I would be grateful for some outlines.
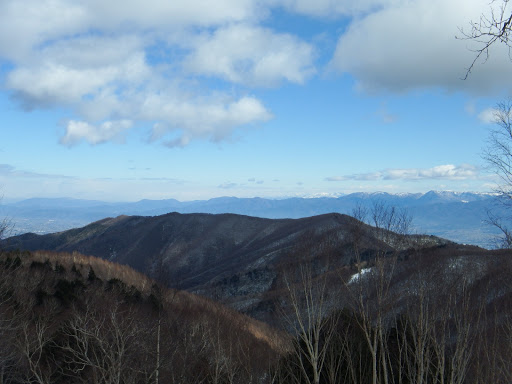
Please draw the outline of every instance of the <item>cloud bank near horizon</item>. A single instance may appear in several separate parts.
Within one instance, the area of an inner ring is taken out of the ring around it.
[[[486,176],[481,175],[480,170],[473,165],[465,164],[457,166],[452,164],[447,164],[424,169],[420,168],[398,169],[387,169],[379,172],[355,174],[342,176],[335,176],[327,177],[325,181],[347,181],[351,180],[362,181],[393,180],[413,181],[426,180],[465,180],[483,178],[485,180]]]

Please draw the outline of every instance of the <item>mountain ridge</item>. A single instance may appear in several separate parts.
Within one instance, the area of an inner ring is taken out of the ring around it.
[[[288,347],[290,339],[288,335],[211,300],[185,291],[167,289],[153,280],[127,266],[76,253],[32,252],[0,252],[0,353],[0,382],[13,383],[29,382],[62,383],[89,382],[100,370],[118,363],[118,382],[143,383],[157,371],[163,382],[174,382],[173,378],[177,372],[184,382],[205,382],[216,362],[220,360],[235,364],[243,377],[240,382],[249,382],[249,378],[243,376],[242,367],[263,377],[268,364],[273,364]],[[31,380],[41,371],[49,372],[46,380]],[[119,357],[113,364],[112,356]],[[71,358],[80,355],[78,361]]]
[[[320,274],[324,270],[313,260],[322,260],[333,267],[345,267],[354,264],[354,242],[357,236],[358,247],[366,260],[370,260],[376,252],[398,252],[405,249],[400,243],[415,242],[423,247],[449,245],[453,243],[437,237],[416,235],[406,236],[386,232],[385,240],[380,231],[347,215],[332,213],[297,219],[270,219],[232,214],[182,214],[176,212],[158,216],[121,216],[101,220],[80,228],[46,235],[24,234],[7,239],[3,244],[11,249],[36,250],[48,250],[60,252],[78,252],[126,265],[151,276],[163,273],[169,285],[220,300],[265,322],[268,310],[264,301],[280,283],[283,271],[289,265],[300,263],[313,263]]]
[[[447,238],[456,242],[489,247],[493,245],[493,239],[498,233],[493,227],[486,225],[487,211],[493,208],[496,200],[494,194],[465,192],[430,191],[426,193],[391,194],[384,192],[361,192],[335,197],[269,199],[257,197],[252,198],[220,197],[207,200],[198,200],[181,202],[175,199],[151,200],[146,199],[130,203],[118,203],[73,199],[30,199],[14,203],[0,205],[0,215],[11,219],[16,234],[31,232],[45,234],[83,226],[106,217],[115,217],[121,215],[155,216],[171,212],[188,213],[229,213],[274,219],[287,218],[303,218],[328,213],[351,214],[353,209],[359,205],[370,207],[376,203],[381,203],[407,209],[413,218],[413,225],[417,233],[426,233]]]

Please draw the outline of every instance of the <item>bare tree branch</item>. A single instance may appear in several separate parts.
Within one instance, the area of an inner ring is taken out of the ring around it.
[[[511,37],[512,17],[512,12],[508,7],[510,0],[500,0],[500,5],[495,4],[499,1],[493,0],[490,5],[489,14],[481,14],[479,21],[471,21],[469,32],[460,26],[459,30],[462,36],[456,36],[457,39],[464,40],[469,40],[477,43],[480,47],[474,50],[475,56],[469,67],[467,68],[466,73],[463,79],[467,79],[475,65],[480,59],[487,61],[490,55],[490,48],[498,43],[506,45],[509,51],[509,57],[512,61],[512,41]]]
[[[487,222],[499,230],[502,235],[499,246],[503,248],[512,248],[512,233],[507,224],[508,219],[505,212],[512,204],[512,98],[507,101],[501,102],[496,106],[494,114],[495,126],[490,132],[486,147],[484,149],[482,157],[487,163],[489,167],[499,178],[501,182],[495,189],[502,205],[499,213],[488,212],[488,218]]]

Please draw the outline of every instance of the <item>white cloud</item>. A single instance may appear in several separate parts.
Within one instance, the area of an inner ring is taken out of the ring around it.
[[[483,65],[477,64],[469,78],[464,81],[465,70],[473,61],[475,45],[468,41],[457,40],[454,36],[460,36],[459,27],[468,27],[470,20],[478,20],[481,13],[486,11],[487,5],[478,0],[418,0],[389,2],[380,9],[353,22],[345,33],[340,37],[331,65],[337,71],[350,73],[355,77],[360,88],[367,91],[391,90],[397,92],[402,92],[417,88],[439,87],[452,90],[468,90],[480,94],[495,92],[512,84],[512,69],[506,47],[497,45],[492,51],[489,60]]]
[[[237,24],[218,29],[214,33],[201,36],[194,40],[194,51],[187,58],[184,63],[184,67],[194,73],[217,76],[225,79],[231,82],[259,86],[276,86],[283,80],[301,84],[315,72],[313,65],[313,47],[291,35],[274,33],[269,29],[247,25]]]
[[[227,0],[209,1],[199,0],[149,1],[121,0],[79,2],[72,0],[2,0],[0,4],[0,60],[7,61],[4,86],[27,108],[67,108],[73,115],[61,141],[69,146],[84,139],[91,144],[120,139],[109,123],[130,120],[133,126],[153,126],[150,142],[157,140],[170,146],[183,146],[196,139],[218,141],[233,135],[240,127],[257,125],[272,119],[272,114],[261,99],[247,91],[247,87],[272,87],[285,83],[302,84],[315,74],[315,46],[297,36],[263,27],[260,22],[275,9],[321,18],[352,18],[348,28],[340,38],[331,64],[336,70],[353,74],[362,88],[370,90],[381,89],[404,91],[419,87],[439,86],[454,89],[467,88],[479,93],[510,85],[512,70],[507,55],[492,54],[490,61],[476,69],[468,81],[459,80],[473,56],[464,42],[455,40],[456,30],[481,14],[483,5],[477,0]],[[384,109],[378,112],[383,121],[392,122],[397,118]]]
[[[65,0],[2,0],[0,4],[0,56],[19,63],[30,57],[33,48],[38,46],[46,41],[50,41],[57,38],[83,32],[92,21],[88,11],[84,6]]]
[[[155,124],[152,131],[151,141],[162,139],[167,134],[177,131],[181,132],[177,138],[167,142],[167,146],[185,146],[194,138],[205,138],[215,141],[219,141],[231,135],[234,129],[240,126],[271,119],[272,115],[266,109],[259,100],[247,96],[237,100],[228,101],[224,100],[193,100],[187,101],[149,95],[140,106],[140,114],[142,118],[153,116],[166,123]]]
[[[478,114],[478,119],[482,122],[488,124],[496,123],[497,121],[497,117],[496,115],[498,111],[494,108],[487,108]]]
[[[214,2],[199,0],[179,0],[168,2],[149,0],[142,4],[136,0],[107,2],[96,0],[80,3],[70,0],[7,0],[0,3],[0,58],[11,62],[5,77],[5,87],[27,109],[65,107],[74,113],[60,142],[66,145],[73,145],[83,140],[93,144],[119,139],[121,133],[140,123],[153,125],[152,137],[172,146],[183,146],[195,139],[223,140],[240,127],[268,121],[272,115],[259,99],[245,94],[237,97],[237,89],[211,91],[187,71],[183,72],[183,57],[194,58],[200,73],[202,42],[216,44],[227,35],[242,31],[240,22],[256,21],[267,12],[258,2],[251,0],[221,0]],[[240,60],[252,60],[251,70],[247,73],[234,68],[239,80],[227,79],[233,82],[269,85],[282,81],[303,82],[311,70],[311,46],[291,36],[256,27],[245,27],[249,40],[240,44],[260,44],[259,50],[251,56],[237,55],[241,48],[234,41],[225,55],[237,66]],[[155,47],[168,55],[163,62],[153,61],[150,55]],[[265,38],[272,48],[267,51],[260,46]],[[213,76],[225,77],[223,73],[216,71]],[[210,36],[213,40],[202,40],[201,36]],[[177,49],[186,53],[172,54]],[[207,30],[213,31],[211,36],[207,34]]]
[[[49,63],[43,66],[34,68],[26,67],[21,67],[14,70],[7,76],[7,86],[14,91],[18,98],[22,100],[24,104],[30,107],[43,106],[50,106],[62,104],[69,104],[81,101],[82,97],[94,93],[100,88],[107,85],[115,80],[120,70],[112,66],[98,69],[79,69],[68,67],[55,63]]]
[[[378,172],[372,173],[356,174],[344,176],[335,176],[326,178],[326,181],[346,181],[351,180],[366,181],[389,180],[404,180],[408,181],[429,180],[437,180],[441,179],[446,180],[459,180],[476,179],[479,175],[479,169],[474,166],[467,164],[463,164],[458,166],[450,164],[424,169],[420,168],[398,169],[389,169]]]
[[[61,143],[65,145],[71,146],[76,144],[83,140],[87,141],[91,144],[99,144],[113,139],[122,140],[122,134],[127,130],[132,127],[133,123],[129,120],[113,121],[108,121],[103,123],[99,126],[95,126],[83,121],[76,121],[72,120],[67,123],[65,135],[61,139]]]
[[[169,30],[191,26],[212,26],[245,20],[251,18],[258,19],[265,11],[260,5],[258,1],[250,0],[219,0],[215,1],[195,0],[175,0],[171,1],[147,0],[142,4],[137,0],[113,0],[109,1],[93,0],[86,3],[90,13],[98,16],[97,24],[103,27],[111,25],[118,27],[124,25],[129,28],[134,25],[143,28],[162,28]]]
[[[117,66],[127,61],[133,61],[133,57],[136,57],[137,61],[144,57],[144,46],[145,42],[143,37],[130,34],[121,34],[114,36],[101,36],[97,35],[81,36],[60,40],[37,51],[40,57],[35,57],[36,63],[50,61],[59,63],[62,65],[80,69],[101,68],[115,64]]]
[[[450,164],[442,165],[427,169],[394,169],[385,171],[383,178],[387,180],[403,179],[408,180],[435,179],[464,180],[474,178],[478,175],[478,169],[471,165],[463,165],[457,166]]]
[[[102,31],[109,33],[125,33],[129,31],[159,31],[166,32],[191,27],[204,27],[220,25],[227,23],[259,18],[264,11],[255,0],[219,0],[215,1],[193,0],[176,0],[170,1],[148,0],[143,3],[137,0],[92,0],[81,2],[70,0],[1,0],[0,5],[0,55],[16,61],[22,60],[31,53],[32,49],[46,42],[65,37],[72,37],[91,30]]]

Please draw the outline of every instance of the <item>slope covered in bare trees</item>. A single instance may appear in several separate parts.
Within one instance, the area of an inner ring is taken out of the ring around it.
[[[33,253],[5,252],[0,257],[0,383],[152,383],[247,382],[258,382],[286,344],[286,339],[268,327],[211,301],[185,292],[165,289],[150,279],[128,267],[79,254]]]
[[[155,218],[123,217],[105,220],[84,228],[44,237],[27,236],[35,244],[78,246],[101,250],[101,245],[123,244],[130,258],[137,254],[132,250],[161,250],[147,257],[150,264],[140,263],[161,280],[177,275],[175,269],[199,282],[190,289],[230,305],[282,329],[278,332],[205,299],[180,291],[164,291],[141,273],[106,260],[45,251],[29,255],[4,253],[2,260],[2,331],[6,346],[0,351],[5,365],[4,374],[15,382],[71,382],[106,382],[243,383],[408,383],[507,383],[511,381],[510,370],[512,351],[512,286],[509,280],[512,264],[509,250],[492,251],[453,243],[434,237],[407,234],[411,222],[406,212],[391,207],[377,206],[370,212],[361,207],[353,215],[374,225],[369,225],[349,216],[325,215],[304,220],[266,220],[230,215],[169,215]],[[172,263],[188,261],[189,270]],[[172,236],[162,236],[166,224]],[[207,249],[215,261],[206,262]],[[125,258],[122,248],[115,254]]]
[[[182,214],[172,213],[155,217],[123,216],[113,219],[106,219],[81,228],[43,236],[28,234],[9,239],[6,244],[12,248],[32,250],[40,249],[71,252],[75,251],[128,265],[144,273],[154,276],[156,272],[165,274],[164,278],[168,285],[198,293],[220,301],[262,320],[269,321],[276,314],[272,306],[273,296],[279,295],[283,270],[293,267],[305,260],[317,260],[315,269],[319,274],[324,269],[349,268],[355,262],[353,249],[356,239],[364,260],[370,259],[377,250],[393,251],[405,247],[404,241],[421,241],[421,247],[451,244],[447,240],[426,236],[409,236],[389,233],[385,239],[372,227],[346,215],[329,214],[300,219],[265,219],[236,215]]]

